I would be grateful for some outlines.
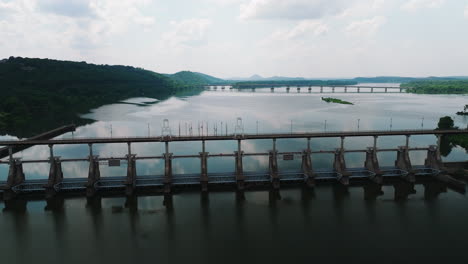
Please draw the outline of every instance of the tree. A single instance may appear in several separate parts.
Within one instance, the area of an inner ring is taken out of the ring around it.
[[[446,117],[441,117],[438,123],[438,129],[456,129],[456,127],[454,127],[454,122],[452,118],[448,116],[444,116]]]

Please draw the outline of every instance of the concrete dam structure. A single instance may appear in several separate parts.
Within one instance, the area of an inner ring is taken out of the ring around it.
[[[244,134],[197,136],[177,136],[110,138],[81,138],[48,140],[40,139],[17,141],[0,141],[0,146],[5,146],[9,151],[9,159],[0,162],[9,166],[8,175],[0,175],[0,192],[5,200],[24,195],[36,195],[52,197],[58,194],[84,195],[91,197],[97,194],[114,193],[130,196],[136,193],[149,191],[162,194],[167,194],[187,188],[208,192],[219,187],[235,191],[241,191],[259,188],[267,188],[278,191],[282,186],[297,185],[312,187],[322,181],[334,182],[344,186],[360,181],[367,181],[379,185],[395,180],[413,184],[419,179],[435,179],[459,190],[465,191],[465,183],[451,176],[454,171],[462,172],[462,177],[466,177],[468,161],[456,163],[443,163],[440,153],[440,144],[442,136],[451,135],[468,134],[468,130],[415,130],[328,132],[305,133],[266,134]],[[30,147],[44,144],[50,148],[50,158],[39,160],[28,160],[13,157],[13,149]],[[87,157],[64,159],[54,155],[54,145],[88,145],[89,153]],[[107,157],[96,155],[93,151],[93,144],[118,144],[127,143],[128,153],[121,157]],[[164,175],[137,175],[136,160],[162,160],[164,164]],[[200,162],[200,172],[193,174],[174,174],[172,164],[174,159],[198,158]],[[48,179],[31,180],[24,174],[23,165],[27,163],[49,163],[50,167]],[[208,164],[208,158],[233,158],[235,170],[230,173],[211,173]],[[170,151],[170,142],[201,142],[200,153],[190,155],[179,155]],[[245,171],[242,159],[253,156],[268,157],[268,172]],[[165,152],[154,156],[141,156],[131,150],[134,143],[163,144]],[[213,141],[233,141],[237,143],[237,149],[231,153],[207,153],[205,143]],[[78,178],[68,178],[61,168],[71,162],[84,162],[89,164],[88,174]],[[271,149],[266,152],[247,152],[242,148],[244,140],[271,140]],[[340,146],[333,150],[320,150],[311,148],[311,141],[318,138],[340,138]],[[303,151],[288,152],[282,151],[277,147],[277,139],[291,139],[304,140]],[[319,170],[314,168],[311,155],[333,154],[333,170]],[[438,144],[425,147],[411,147],[409,143],[410,137],[416,135],[436,135]],[[122,160],[126,166],[126,176],[108,177],[101,175],[100,167],[104,161],[108,166],[119,166]],[[406,138],[406,145],[389,148],[378,148],[378,138],[387,136],[401,136]],[[346,138],[373,137],[373,145],[355,149],[345,149],[344,144]],[[345,155],[349,153],[361,153],[365,155],[365,161],[362,167],[351,168],[346,165]],[[302,163],[295,171],[281,172],[277,160],[291,160],[297,158]],[[380,166],[377,154],[381,152],[396,152],[396,159],[393,166]],[[425,165],[413,165],[409,156],[410,151],[426,151]]]

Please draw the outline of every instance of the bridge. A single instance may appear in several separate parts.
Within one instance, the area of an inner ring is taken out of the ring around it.
[[[408,130],[386,131],[355,131],[267,134],[249,134],[178,136],[167,135],[156,137],[81,138],[48,140],[42,139],[15,141],[0,141],[0,145],[9,149],[9,158],[0,162],[9,166],[8,175],[0,176],[0,191],[3,195],[3,199],[10,199],[19,195],[30,194],[39,194],[52,197],[60,193],[70,193],[91,197],[99,193],[117,193],[132,195],[149,189],[162,194],[167,194],[186,187],[199,189],[203,192],[220,187],[224,187],[239,191],[261,187],[279,190],[282,185],[301,184],[311,188],[319,181],[331,181],[346,186],[355,181],[368,181],[380,185],[389,180],[397,179],[412,184],[419,178],[428,178],[435,179],[460,190],[465,190],[465,183],[449,175],[456,170],[462,172],[462,177],[466,177],[468,161],[460,162],[455,170],[442,161],[440,154],[440,143],[443,135],[468,135],[468,129],[462,130]],[[29,147],[37,145],[48,145],[51,154],[48,159],[26,160],[13,157],[13,149]],[[127,143],[128,153],[122,157],[100,157],[93,152],[93,144]],[[54,155],[54,146],[87,144],[90,152],[87,157],[64,159]],[[136,175],[136,160],[164,160],[164,175]],[[195,158],[200,160],[200,172],[195,174],[173,174],[172,163],[174,159],[186,159]],[[24,163],[50,163],[49,178],[39,180],[27,179],[23,169]],[[231,173],[210,173],[207,160],[214,157],[227,157],[234,158],[235,171]],[[65,178],[61,167],[67,163],[85,161],[89,164],[88,174],[80,178]],[[201,142],[201,151],[193,155],[178,155],[170,152],[170,142]],[[140,156],[132,152],[132,143],[163,144],[166,151],[160,155],[150,156]],[[244,171],[243,159],[250,156],[261,156],[268,157],[269,165],[268,171]],[[206,148],[207,141],[237,141],[237,150],[231,153],[207,153]],[[259,140],[272,139],[272,148],[267,152],[247,153],[242,148],[242,143],[246,140]],[[340,138],[340,147],[333,150],[321,150],[311,149],[311,140],[318,138],[332,138]],[[310,155],[333,154],[333,170],[315,170]],[[121,161],[126,162],[127,172],[125,176],[110,177],[102,176],[99,167],[104,163],[110,166],[120,166]],[[345,139],[351,137],[374,137],[373,145],[359,149],[344,149]],[[305,147],[300,151],[280,151],[276,145],[277,139],[302,139]],[[406,145],[393,148],[378,148],[378,138],[386,136],[406,136]],[[437,145],[422,147],[410,147],[410,137],[416,135],[434,135],[438,138]],[[349,153],[363,153],[365,157],[364,167],[352,168],[346,166],[345,155]],[[381,167],[377,156],[378,152],[397,152],[395,166]],[[294,171],[281,171],[277,163],[280,158],[284,160],[300,159],[302,165]],[[427,151],[425,165],[412,165],[409,154],[412,151]]]
[[[273,85],[268,87],[264,86],[258,87],[241,87],[243,88],[232,86],[205,86],[205,89],[212,91],[225,90],[231,90],[242,91],[242,90],[255,92],[258,89],[270,89],[270,92],[274,92],[281,87],[286,90],[286,93],[288,93],[292,90],[296,90],[296,92],[306,91],[309,93],[315,92],[324,93],[333,93],[337,92],[346,93],[380,93],[397,92],[401,93],[410,89],[410,87],[372,86],[360,86],[340,85],[306,86],[295,86]]]

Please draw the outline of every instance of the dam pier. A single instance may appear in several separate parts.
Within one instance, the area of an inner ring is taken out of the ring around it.
[[[346,187],[356,181],[370,181],[380,186],[389,180],[396,180],[414,184],[418,178],[430,178],[444,183],[459,190],[465,190],[465,183],[451,176],[456,170],[466,177],[468,162],[444,163],[441,158],[440,149],[441,138],[446,135],[468,134],[468,130],[417,130],[326,132],[270,134],[246,134],[191,136],[173,136],[169,135],[156,137],[47,139],[39,139],[16,141],[0,141],[0,146],[5,146],[9,151],[9,158],[0,162],[9,166],[8,175],[0,175],[0,191],[4,199],[29,194],[39,194],[48,197],[61,193],[71,193],[90,197],[108,192],[131,195],[137,192],[149,190],[166,195],[185,188],[195,189],[205,193],[220,187],[241,191],[258,188],[269,188],[277,191],[284,185],[296,184],[311,187],[322,181],[335,182]],[[32,147],[38,145],[45,145],[49,147],[50,155],[48,159],[27,160],[13,157],[13,149]],[[65,159],[54,155],[54,145],[88,145],[89,156]],[[173,159],[197,158],[200,162],[200,172],[193,174],[173,174]],[[93,144],[117,144],[127,144],[127,155],[120,157],[105,157],[94,153]],[[162,160],[164,165],[164,175],[137,175],[137,160]],[[48,179],[29,179],[22,166],[27,163],[50,163]],[[228,173],[211,172],[207,162],[211,158],[233,158],[235,163],[235,171]],[[179,155],[170,151],[171,142],[201,142],[200,152],[192,155]],[[133,143],[164,144],[164,153],[152,156],[141,156],[133,152],[132,147]],[[89,164],[88,174],[78,178],[70,178],[63,174],[63,168],[69,162],[84,162]],[[242,159],[254,156],[268,157],[268,171],[245,171]],[[207,153],[205,143],[214,141],[236,141],[236,151],[229,153]],[[244,140],[271,140],[271,150],[264,152],[247,152],[243,147]],[[318,138],[339,138],[340,146],[333,150],[311,149],[311,141]],[[433,135],[438,137],[437,144],[425,147],[410,147],[410,137],[416,135]],[[333,169],[326,170],[314,168],[311,155],[333,154]],[[378,138],[387,136],[401,136],[406,138],[406,145],[390,148],[378,148]],[[304,145],[302,151],[283,151],[276,146],[279,139],[291,139],[302,140]],[[373,145],[355,149],[345,149],[345,139],[357,137],[373,137]],[[100,166],[120,166],[122,161],[126,166],[126,176],[112,176],[101,175]],[[362,167],[347,167],[345,156],[350,153],[362,153],[366,157]],[[394,166],[380,166],[378,156],[379,152],[393,152],[397,154]],[[287,160],[300,160],[301,165],[295,171],[281,171],[278,163],[278,159]],[[425,165],[412,165],[409,153],[413,151],[426,151]]]

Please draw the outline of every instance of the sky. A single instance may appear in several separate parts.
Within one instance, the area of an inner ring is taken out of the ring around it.
[[[343,78],[362,76],[451,76],[468,75],[468,0],[0,0],[0,58],[15,56],[80,61],[86,61],[90,63],[129,65],[164,73],[172,73],[183,70],[197,71],[223,78],[246,77],[256,74],[263,76],[280,76],[316,78]]]

